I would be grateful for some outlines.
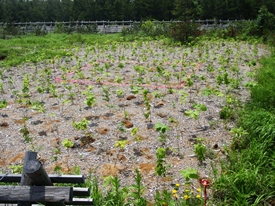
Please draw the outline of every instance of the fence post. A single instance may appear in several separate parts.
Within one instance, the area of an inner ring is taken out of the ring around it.
[[[34,185],[39,186],[53,186],[53,184],[50,179],[48,175],[41,164],[38,160],[34,159],[35,160],[31,160],[27,161],[26,165],[24,165],[26,174],[31,180]],[[66,205],[62,202],[52,202],[50,203],[46,203],[46,205],[55,206],[64,206]]]
[[[25,154],[24,161],[24,165],[21,178],[20,185],[23,186],[30,186],[32,185],[32,181],[31,180],[26,174],[26,163],[30,160],[35,160],[37,156],[37,153],[35,152],[27,151]],[[18,206],[29,206],[32,204],[29,202],[18,202]]]

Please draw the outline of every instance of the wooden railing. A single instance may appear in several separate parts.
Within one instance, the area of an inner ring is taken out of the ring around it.
[[[35,152],[26,152],[24,162],[23,170],[22,175],[6,174],[0,175],[1,182],[9,183],[14,182],[20,182],[20,186],[14,186],[8,185],[0,186],[0,203],[11,204],[17,203],[17,205],[22,206],[31,206],[29,205],[40,203],[48,205],[55,205],[59,206],[68,205],[93,205],[93,198],[75,198],[75,196],[83,197],[90,196],[90,192],[89,188],[83,188],[63,186],[54,186],[53,182],[54,183],[84,183],[84,176],[80,175],[48,175],[44,169],[41,163],[36,159],[37,153]]]

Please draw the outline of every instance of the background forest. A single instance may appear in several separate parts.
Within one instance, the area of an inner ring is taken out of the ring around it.
[[[159,20],[179,20],[202,19],[255,19],[261,6],[265,5],[271,13],[275,13],[275,0],[187,0],[103,0],[0,0],[0,22],[13,22],[46,21],[65,21],[88,20],[136,20],[136,21],[152,19]]]

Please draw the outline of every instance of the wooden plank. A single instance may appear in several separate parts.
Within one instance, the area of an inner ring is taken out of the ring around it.
[[[0,202],[4,203],[5,202],[15,202],[19,201],[38,202],[71,202],[72,200],[73,189],[72,187],[68,187],[46,186],[1,186],[0,189]]]
[[[85,181],[85,179],[83,175],[58,175],[50,174],[48,175],[52,182],[53,183],[84,183]],[[10,174],[6,175],[4,174],[0,174],[0,180],[3,176],[4,178],[0,181],[3,182],[11,183],[14,182],[20,182],[21,178],[21,174]]]

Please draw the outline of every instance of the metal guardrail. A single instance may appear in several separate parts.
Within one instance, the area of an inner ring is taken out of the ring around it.
[[[0,29],[6,26],[13,26],[17,28],[22,32],[27,32],[25,33],[33,32],[37,29],[46,32],[53,32],[57,27],[62,25],[65,28],[71,28],[72,30],[83,29],[96,29],[97,32],[108,33],[116,33],[121,32],[123,28],[131,28],[135,25],[138,25],[144,22],[139,21],[134,21],[130,20],[126,21],[107,21],[101,20],[103,21],[82,21],[60,22],[26,22],[8,23],[0,22]],[[201,29],[221,28],[226,28],[231,25],[235,25],[237,23],[244,23],[250,20],[225,20],[209,19],[204,20],[194,20],[190,22],[199,23]],[[154,23],[159,24],[163,24],[179,22],[184,22],[182,21],[151,21]]]

